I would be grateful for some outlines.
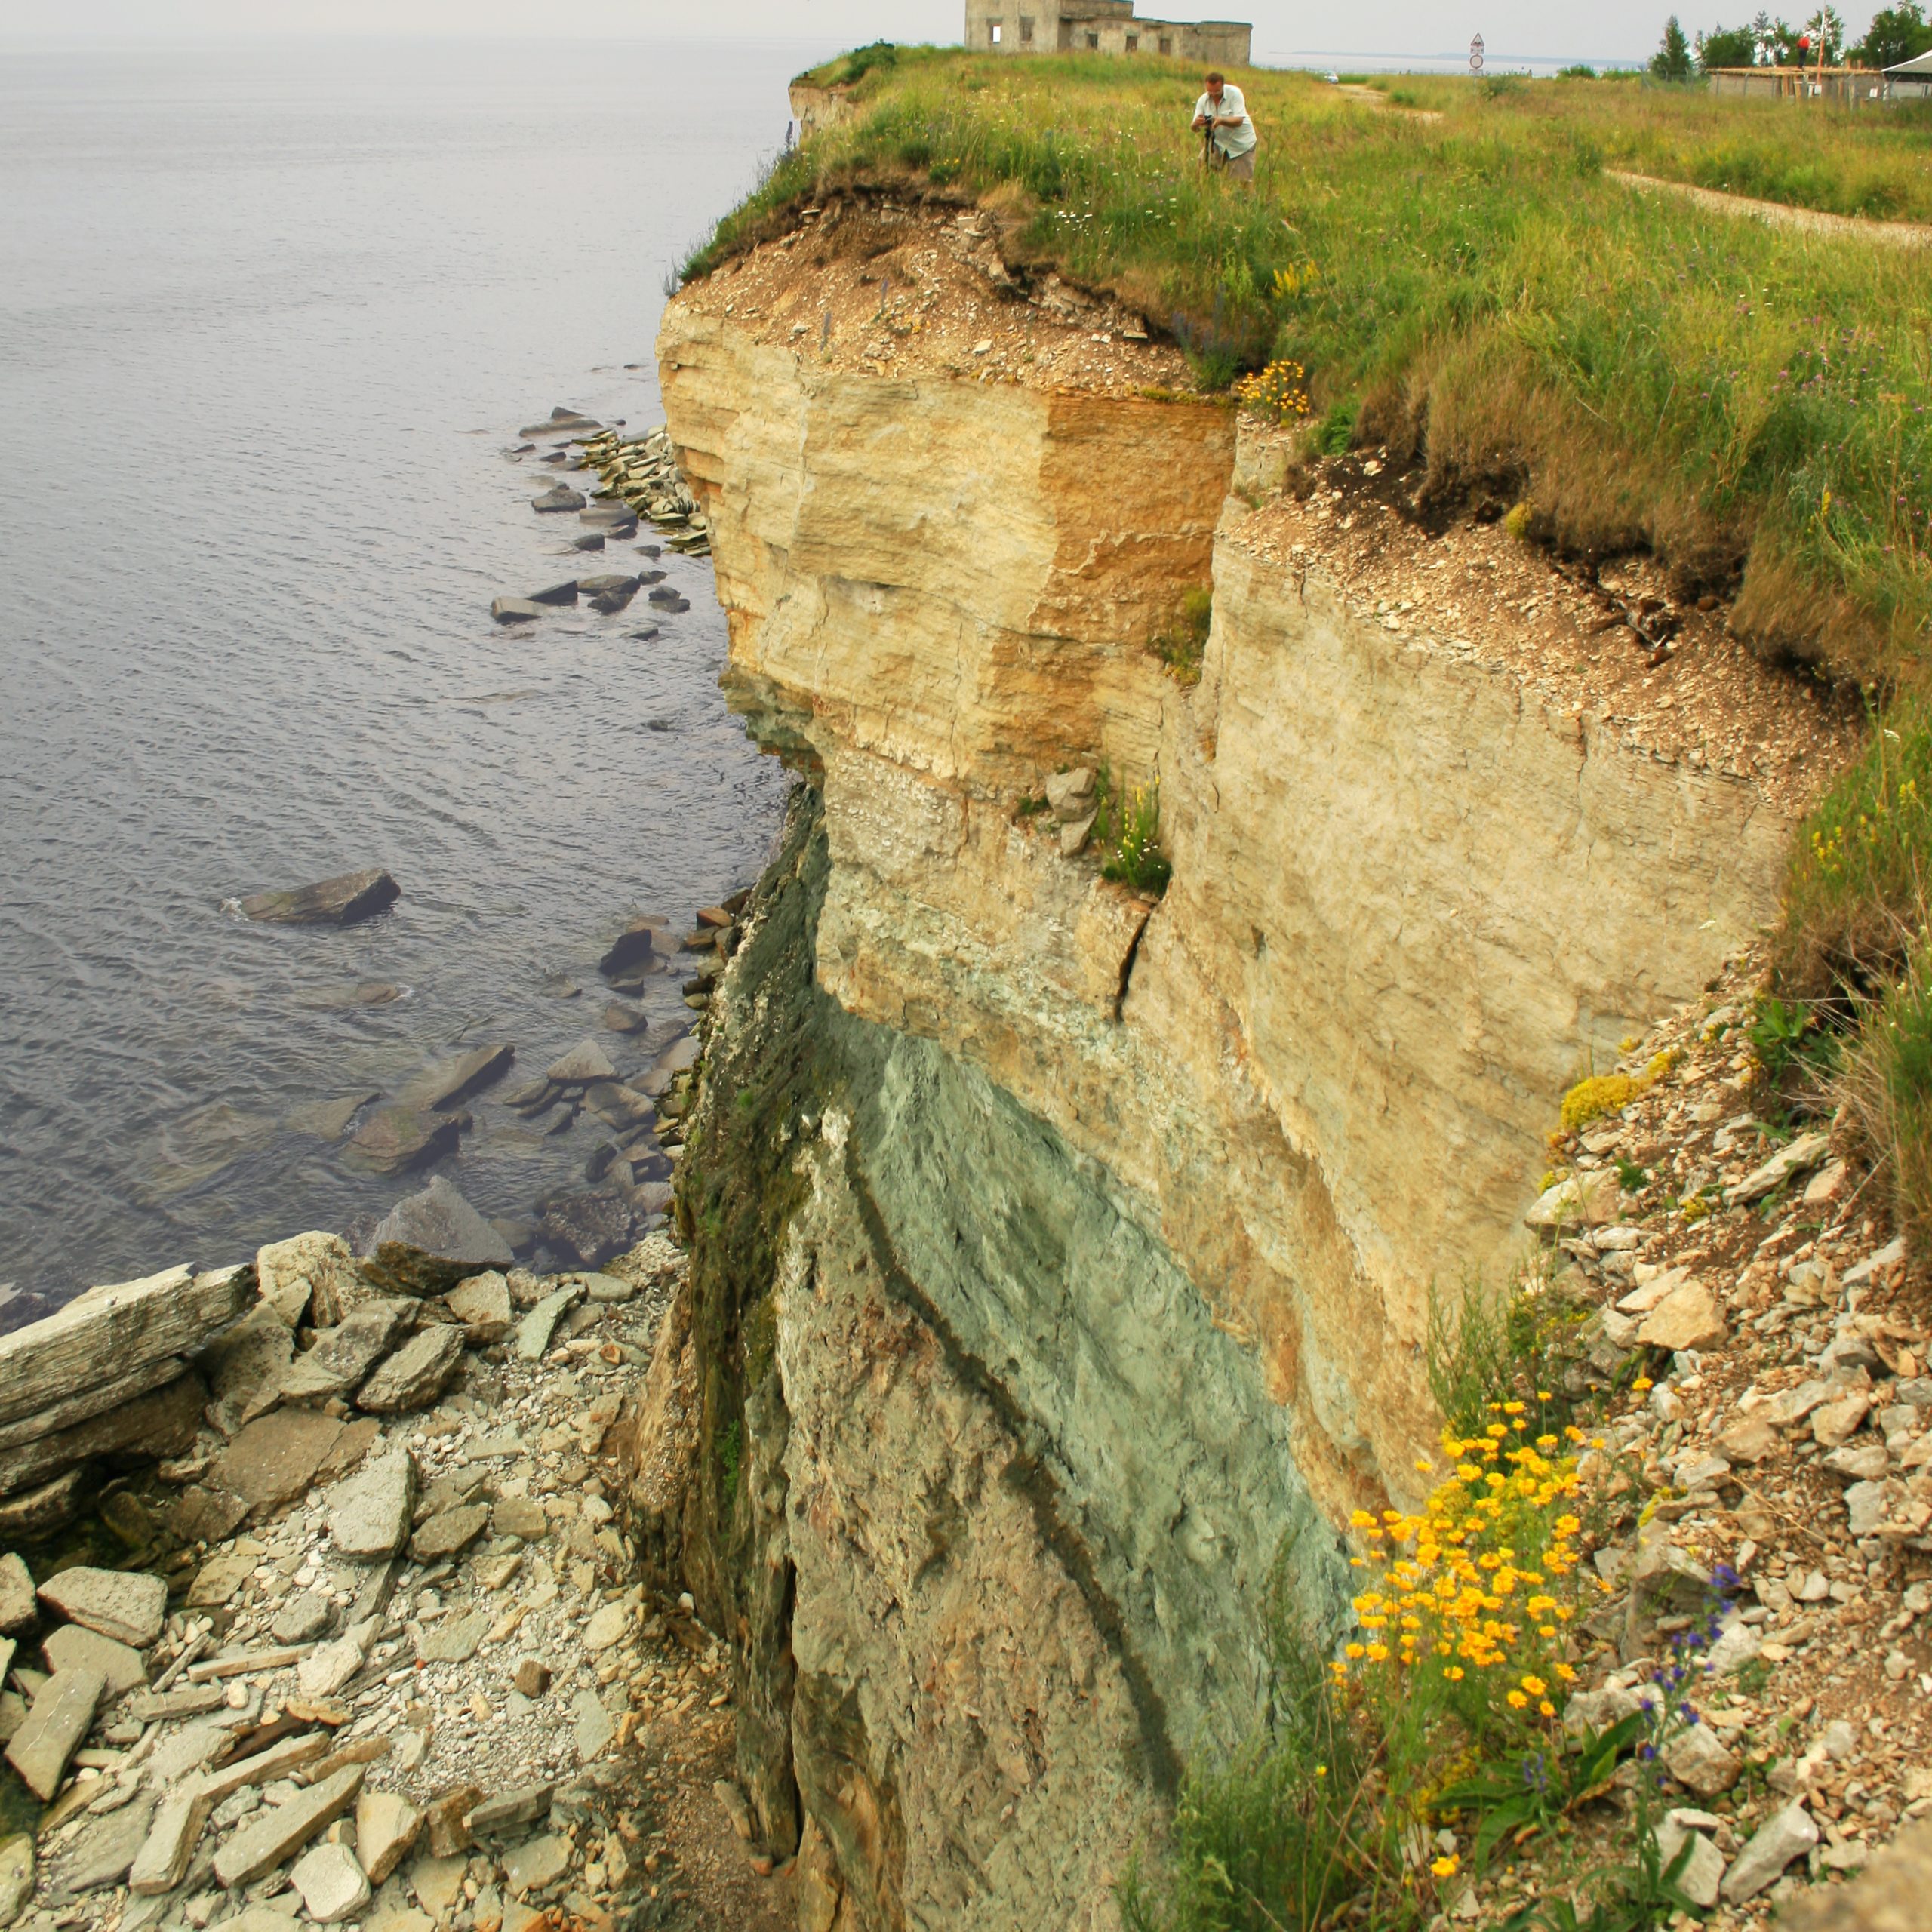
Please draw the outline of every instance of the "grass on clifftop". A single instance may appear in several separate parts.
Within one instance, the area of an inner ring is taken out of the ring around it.
[[[1651,546],[1692,586],[1739,591],[1737,623],[1760,643],[1867,681],[1918,675],[1932,611],[1932,277],[1921,254],[1774,229],[1630,190],[1604,175],[1607,162],[1841,207],[1925,208],[1932,121],[1917,114],[1833,118],[1627,84],[1415,82],[1436,118],[1366,102],[1306,75],[1251,71],[1241,76],[1262,138],[1253,191],[1202,173],[1188,123],[1199,77],[1174,63],[1075,57],[1033,62],[906,49],[865,51],[854,118],[789,155],[685,266],[697,276],[841,182],[902,180],[986,200],[1012,223],[1008,253],[1117,291],[1189,348],[1202,382],[1216,388],[1277,358],[1304,365],[1318,436],[1387,444],[1426,460],[1432,489],[1505,488],[1527,499],[1539,533],[1582,553]]]

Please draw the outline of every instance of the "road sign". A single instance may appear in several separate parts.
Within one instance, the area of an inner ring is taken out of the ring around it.
[[[1469,67],[1472,74],[1481,75],[1484,67],[1484,42],[1481,34],[1478,33],[1472,38],[1469,51]]]

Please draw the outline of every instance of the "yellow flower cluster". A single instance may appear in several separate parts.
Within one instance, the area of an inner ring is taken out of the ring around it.
[[[1309,414],[1311,407],[1303,366],[1294,361],[1277,361],[1235,383],[1235,394],[1243,408],[1278,423]]]
[[[1838,876],[1844,870],[1848,827],[1842,820],[1826,832],[1814,827],[1809,835],[1814,863],[1826,875]],[[1873,812],[1859,811],[1852,837],[1854,841],[1869,849],[1876,846],[1881,835],[1884,821],[1892,814],[1893,808],[1882,788],[1875,796]],[[1916,813],[1922,809],[1915,780],[1902,780],[1897,788],[1897,811],[1901,814]]]
[[[1454,1468],[1418,1513],[1355,1512],[1351,1520],[1367,1549],[1353,1563],[1378,1573],[1377,1584],[1353,1599],[1361,1633],[1332,1667],[1339,1681],[1401,1697],[1420,1672],[1431,1672],[1453,1687],[1475,1673],[1487,1676],[1510,1709],[1548,1719],[1557,1715],[1555,1698],[1575,1673],[1561,1657],[1561,1627],[1574,1617],[1584,1583],[1577,1540],[1583,1526],[1572,1506],[1582,1490],[1575,1457],[1553,1432],[1531,1436],[1527,1404],[1513,1400],[1490,1404],[1494,1419],[1478,1436],[1443,1438]],[[1574,1426],[1565,1432],[1573,1447],[1584,1439]]]
[[[1311,261],[1276,269],[1272,278],[1273,294],[1278,300],[1292,300],[1312,289],[1321,280],[1318,266]]]

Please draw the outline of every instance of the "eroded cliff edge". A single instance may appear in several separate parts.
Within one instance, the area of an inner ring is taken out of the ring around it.
[[[784,852],[756,897],[719,1004],[681,1198],[694,1258],[686,1341],[657,1365],[658,1405],[691,1412],[695,1464],[651,1472],[641,1503],[738,1653],[741,1749],[762,1829],[782,1854],[799,1842],[808,1922],[857,1926],[1107,1924],[1112,1881],[1188,1752],[1239,1737],[1263,1693],[1271,1583],[1318,1627],[1346,1597],[1337,1524],[1351,1507],[1413,1493],[1413,1459],[1434,1432],[1420,1358],[1430,1282],[1507,1266],[1557,1096],[1584,1066],[1697,989],[1773,909],[1790,805],[1758,777],[1663,758],[1523,672],[1364,611],[1307,546],[1277,561],[1230,486],[1235,425],[1215,405],[1026,379],[1043,340],[1076,327],[1035,300],[998,363],[843,361],[764,300],[734,315],[724,277],[671,303],[658,346],[671,432],[708,515],[731,634],[731,683],[754,731],[804,774]],[[1158,783],[1174,881],[1158,903],[1107,881],[1018,809],[1055,770],[1103,761],[1124,784]],[[1212,583],[1214,617],[1198,686],[1177,684],[1146,648],[1191,590]],[[866,246],[825,266],[824,313],[850,296]],[[902,237],[902,274],[916,288],[921,233]]]

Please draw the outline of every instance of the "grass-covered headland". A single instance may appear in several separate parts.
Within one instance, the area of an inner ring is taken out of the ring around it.
[[[1280,358],[1303,365],[1320,435],[1389,443],[1422,457],[1437,491],[1503,482],[1527,498],[1542,534],[1580,552],[1652,546],[1697,584],[1738,594],[1737,623],[1766,646],[1867,681],[1916,670],[1932,603],[1932,279],[1923,256],[1764,228],[1635,193],[1604,175],[1607,165],[1788,191],[1822,206],[1870,200],[1867,177],[1881,175],[1915,212],[1931,201],[1932,117],[1807,115],[1635,82],[1403,84],[1431,117],[1394,101],[1381,108],[1303,75],[1253,71],[1241,76],[1263,139],[1253,192],[1203,174],[1188,123],[1199,76],[1174,63],[1070,57],[1032,62],[907,49],[837,63],[811,78],[836,82],[854,66],[856,117],[787,156],[687,266],[698,275],[842,179],[907,178],[1005,201],[1021,224],[1008,246],[1089,284],[1111,287],[1186,346],[1211,387]]]

